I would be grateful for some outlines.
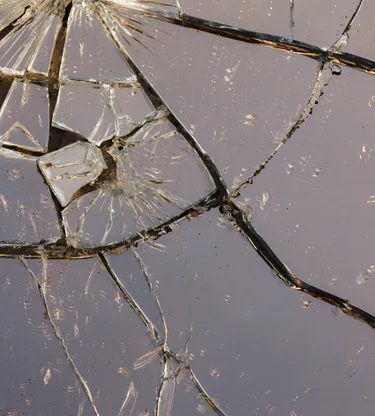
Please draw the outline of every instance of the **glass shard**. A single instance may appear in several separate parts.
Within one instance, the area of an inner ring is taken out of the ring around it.
[[[253,226],[270,245],[276,253],[301,279],[350,301],[357,306],[375,315],[373,278],[371,274],[371,268],[374,263],[373,248],[375,237],[371,231],[374,224],[374,195],[372,178],[375,173],[373,161],[373,130],[375,81],[372,76],[347,68],[342,68],[341,75],[333,77],[314,113],[279,152],[260,175],[254,179],[254,183],[241,191],[240,202],[251,206]],[[367,283],[356,284],[357,277],[369,269],[370,273]],[[263,192],[270,194],[267,203],[261,206]]]
[[[45,293],[50,318],[56,326],[70,356],[74,362],[82,378],[86,383],[98,414],[105,415],[130,414],[129,409],[133,409],[133,414],[137,415],[146,409],[153,415],[156,399],[155,392],[159,382],[161,367],[159,359],[138,370],[133,370],[133,364],[139,356],[155,347],[142,322],[124,299],[108,274],[100,265],[96,259],[68,260],[45,260],[28,260],[28,266],[37,277]]]
[[[1,336],[0,351],[1,361],[0,366],[1,370],[0,385],[1,392],[0,413],[7,416],[19,415],[64,414],[76,415],[79,408],[84,412],[80,415],[92,415],[88,408],[83,391],[77,383],[73,372],[65,358],[48,320],[45,319],[45,311],[38,292],[36,284],[18,259],[14,258],[8,259],[0,258],[1,277],[0,298],[0,330]]]
[[[151,282],[147,276],[142,271],[140,265],[132,253],[128,251],[124,251],[122,254],[109,254],[105,256],[108,263],[113,272],[123,285],[129,295],[136,304],[143,312],[156,329],[158,338],[162,340],[165,338],[165,323]]]
[[[40,152],[46,151],[49,137],[49,96],[47,86],[27,81],[14,80],[0,111],[0,143]]]
[[[112,87],[105,85],[99,87],[88,84],[64,84],[60,89],[57,104],[53,118],[53,125],[62,129],[72,131],[78,133],[96,145],[100,145],[105,141],[111,139],[115,136],[124,136],[130,133],[141,124],[147,116],[151,117],[156,111],[149,101],[143,90],[138,87],[128,87],[124,88],[117,86]]]
[[[91,1],[87,2],[75,1],[69,17],[67,36],[62,61],[62,65],[60,73],[60,80],[63,82],[69,80],[81,80],[95,82],[120,82],[129,83],[136,82],[136,78],[126,61],[110,37],[95,10],[95,6]]]
[[[58,9],[51,6],[49,11],[46,6],[41,10],[29,14],[7,35],[0,41],[0,71],[6,74],[17,76],[23,76],[27,70],[47,76],[57,35],[62,23],[62,17],[60,12],[58,15]]]
[[[42,178],[38,172],[35,157],[25,155],[8,149],[0,148],[0,177],[2,177],[0,191],[0,241],[4,244],[39,244],[53,243],[61,238],[60,228],[55,207],[48,188],[43,182]]]
[[[339,313],[333,313],[330,305],[311,298],[308,307],[302,307],[301,292],[291,290],[277,281],[275,274],[246,240],[213,209],[197,219],[180,222],[180,229],[159,238],[158,242],[166,247],[162,253],[140,243],[137,251],[151,272],[156,291],[169,328],[168,345],[174,353],[178,353],[190,337],[186,357],[195,375],[204,389],[226,414],[246,415],[275,413],[289,415],[294,411],[296,415],[355,414],[370,414],[375,404],[375,397],[369,395],[364,399],[374,372],[368,362],[375,352],[373,329]],[[173,403],[172,413],[179,414],[180,409]]]
[[[63,207],[67,205],[75,193],[84,186],[91,183],[96,180],[107,166],[104,160],[101,150],[92,144],[84,142],[76,142],[61,149],[47,154],[38,159],[38,165],[47,182]]]
[[[302,109],[308,101],[318,73],[317,63],[310,59],[287,52],[241,42],[174,25],[154,19],[129,14],[121,17],[139,21],[139,27],[148,32],[148,36],[134,32],[138,41],[134,40],[117,25],[110,26],[114,36],[163,99],[166,105],[211,157],[219,168],[229,188],[234,188],[251,176],[266,158],[277,148],[301,113]],[[119,17],[115,14],[107,13],[106,18],[115,21]]]
[[[214,185],[206,169],[194,151],[185,140],[168,121],[162,119],[147,124],[135,134],[124,141],[118,141],[111,150],[117,169],[117,176],[115,180],[104,185],[99,189],[74,200],[63,212],[63,219],[69,241],[74,247],[90,247],[115,243],[136,235],[140,232],[160,224],[202,200],[214,191]]]

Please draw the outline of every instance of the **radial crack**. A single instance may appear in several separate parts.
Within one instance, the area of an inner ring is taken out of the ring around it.
[[[46,258],[42,256],[43,268],[43,283],[41,284],[35,274],[28,265],[24,257],[20,256],[19,258],[22,263],[25,267],[30,275],[33,279],[37,287],[38,291],[46,312],[46,315],[52,327],[55,336],[59,343],[64,354],[74,373],[82,387],[91,405],[95,415],[99,416],[99,413],[87,383],[79,371],[72,357],[69,352],[64,340],[61,335],[58,328],[51,317],[45,293],[45,284],[47,277],[47,271]]]
[[[160,343],[164,344],[164,341],[161,337],[157,329],[134,299],[132,297],[114,271],[109,264],[104,255],[101,252],[98,256],[102,264],[108,272],[111,277],[125,299],[132,308],[137,314],[148,329],[155,340],[160,344]]]

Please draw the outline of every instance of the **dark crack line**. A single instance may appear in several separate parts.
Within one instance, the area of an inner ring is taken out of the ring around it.
[[[24,256],[32,258],[38,258],[45,256],[50,259],[59,259],[68,257],[72,259],[79,258],[89,258],[97,255],[104,251],[109,252],[114,252],[119,249],[127,249],[146,239],[152,238],[155,239],[167,233],[172,231],[171,225],[178,222],[184,218],[195,217],[199,215],[204,211],[218,206],[222,204],[223,199],[218,197],[218,191],[209,195],[197,203],[161,224],[146,230],[140,231],[137,235],[122,241],[103,246],[99,246],[91,248],[76,248],[69,246],[53,244],[49,245],[39,244],[34,245],[6,244],[0,241],[0,257],[12,257]]]
[[[289,269],[278,257],[271,248],[248,221],[244,213],[231,201],[229,201],[228,210],[238,227],[238,230],[244,234],[258,253],[275,272],[285,285],[295,290],[298,290],[340,309],[347,315],[353,318],[363,322],[375,329],[375,317],[369,313],[353,305],[347,300],[318,288],[303,281],[294,275]]]
[[[132,58],[125,52],[108,26],[105,19],[102,15],[101,11],[97,8],[97,13],[102,21],[103,24],[122,55],[127,61],[133,71],[136,75],[143,89],[153,104],[157,108],[164,106],[169,110],[170,114],[168,117],[169,121],[175,126],[177,130],[187,141],[195,151],[202,161],[210,174],[221,197],[225,197],[228,193],[226,185],[219,171],[211,157],[207,154],[191,134],[178,119],[156,91],[152,85],[142,73]]]
[[[131,307],[139,317],[142,321],[158,344],[159,345],[164,343],[163,339],[160,335],[157,329],[143,311],[139,305],[135,301],[127,290],[114,271],[110,266],[103,253],[99,253],[98,256],[102,264],[112,279],[115,285],[120,291],[124,298]]]
[[[330,50],[326,50],[314,45],[309,44],[304,42],[275,35],[247,30],[196,17],[182,13],[182,14],[160,11],[151,7],[148,11],[141,11],[147,16],[166,21],[173,24],[235,40],[253,44],[257,44],[276,49],[279,49],[293,53],[302,55],[317,60],[330,60],[338,64],[355,68],[371,74],[375,74],[375,61],[370,60],[353,54]],[[132,10],[140,12],[137,8]]]
[[[37,277],[30,268],[27,263],[24,257],[20,256],[19,259],[33,279],[36,285],[43,305],[47,316],[56,338],[60,346],[67,361],[71,367],[78,381],[82,387],[85,393],[88,400],[91,405],[95,415],[99,416],[98,410],[95,404],[90,390],[86,381],[81,374],[76,366],[72,357],[69,352],[64,340],[60,333],[58,328],[51,317],[44,289],[39,281]]]

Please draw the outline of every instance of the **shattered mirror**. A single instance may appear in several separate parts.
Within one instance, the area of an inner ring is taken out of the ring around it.
[[[375,241],[374,184],[375,59],[371,47],[375,32],[372,22],[375,6],[367,0],[322,1],[220,0],[172,0],[164,2],[137,0],[0,0],[0,374],[0,415],[116,415],[120,416],[277,415],[297,416],[373,414],[375,405],[372,382],[375,371]]]

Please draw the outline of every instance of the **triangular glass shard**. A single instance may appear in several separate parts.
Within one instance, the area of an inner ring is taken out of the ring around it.
[[[82,80],[96,82],[115,82],[132,83],[137,80],[134,74],[114,42],[109,35],[96,12],[95,5],[91,2],[84,2],[76,1],[69,16],[68,29],[61,67],[60,76],[61,81],[74,80]]]
[[[76,191],[98,178],[106,166],[100,149],[92,144],[84,142],[78,142],[51,153],[45,155],[38,159],[38,165],[46,180],[62,206],[66,206],[69,202]]]
[[[62,24],[62,19],[60,15],[51,14],[46,17],[46,21],[43,27],[43,32],[39,41],[36,47],[35,52],[30,61],[28,68],[27,68],[29,72],[41,74],[48,76],[49,69],[51,61],[53,51],[57,38],[60,29]]]
[[[46,151],[49,135],[49,96],[47,86],[29,81],[22,81],[14,80],[0,111],[0,143],[18,146],[27,149],[42,152]]]
[[[60,12],[52,6],[48,9],[44,7],[43,10],[36,10],[35,13],[31,13],[25,18],[6,36],[0,41],[0,71],[7,74],[15,76],[23,76],[27,69],[33,72],[39,73],[47,75],[57,34],[62,22],[62,17]]]

